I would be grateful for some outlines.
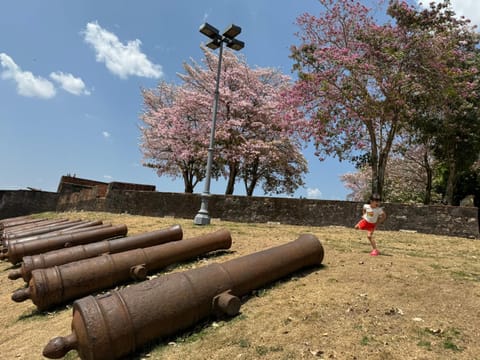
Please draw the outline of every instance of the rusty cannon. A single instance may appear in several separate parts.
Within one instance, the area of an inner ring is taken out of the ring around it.
[[[79,220],[69,220],[67,221],[60,221],[56,223],[53,223],[43,226],[37,228],[29,229],[12,233],[8,233],[4,235],[4,239],[10,240],[11,239],[18,239],[37,235],[49,233],[56,231],[73,227],[85,223],[85,221]]]
[[[92,226],[80,227],[80,225],[76,225],[74,229],[65,229],[56,231],[49,233],[36,235],[13,239],[2,239],[0,245],[0,259],[4,259],[1,256],[2,253],[7,253],[9,248],[12,248],[14,245],[18,247],[17,243],[22,243],[31,241],[35,241],[45,239],[55,238],[61,235],[69,234],[73,235],[81,232],[98,230],[113,226],[111,223],[107,223],[103,224],[103,221],[98,221],[102,224],[95,225],[96,221],[95,222],[91,222]]]
[[[55,236],[69,233],[70,234],[86,231],[92,230],[96,230],[112,226],[112,223],[103,223],[103,221],[92,221],[90,222],[84,223],[72,226],[72,227],[60,230],[53,231],[49,233],[35,235],[14,239],[4,239],[1,241],[3,246],[8,246],[9,242],[15,243],[20,242],[25,242],[27,241],[43,239]]]
[[[14,265],[20,262],[24,256],[34,255],[66,247],[70,247],[75,245],[91,243],[110,238],[122,236],[126,235],[128,230],[125,224],[108,227],[103,229],[86,231],[73,234],[64,234],[36,241],[18,242],[8,243],[8,245],[1,248],[0,260],[7,259]]]
[[[15,224],[22,223],[23,223],[32,219],[30,215],[23,215],[21,216],[13,217],[0,219],[0,230],[4,230],[2,229],[6,226],[11,226]]]
[[[16,225],[4,228],[2,231],[2,238],[7,238],[16,233],[21,232],[30,231],[54,224],[58,224],[63,222],[70,221],[67,219],[34,219],[26,223]]]
[[[6,239],[1,239],[2,246],[7,246],[9,242],[22,242],[41,239],[63,234],[79,232],[88,230],[97,229],[102,225],[104,225],[102,220],[97,220],[95,221],[88,221],[76,224],[66,228],[52,231],[47,233],[40,234],[27,236],[18,238]],[[107,225],[111,227],[111,224]]]
[[[26,216],[21,216],[12,218],[8,218],[0,220],[0,231],[2,231],[6,228],[7,228],[24,224],[28,223],[37,222],[43,219],[34,219],[28,215]]]
[[[65,337],[58,337],[51,340],[43,350],[43,355],[49,358],[61,358],[69,351],[75,349],[83,360],[106,359],[119,359],[133,352],[139,347],[157,338],[165,337],[192,326],[200,320],[216,313],[233,316],[239,313],[241,303],[240,297],[258,288],[308,266],[320,265],[323,259],[324,251],[320,242],[314,235],[304,234],[297,239],[289,243],[228,261],[220,264],[216,263],[183,272],[172,273],[97,297],[88,296],[74,302],[73,307],[72,333]]]
[[[44,310],[69,300],[76,299],[96,291],[110,288],[130,280],[145,280],[148,272],[155,271],[175,263],[193,258],[211,251],[230,248],[232,242],[230,232],[224,229],[212,233],[192,238],[160,245],[132,250],[115,254],[106,254],[101,256],[49,268],[33,270],[31,276],[28,287],[15,291],[12,296],[12,300],[20,302],[30,298],[39,310]]]
[[[126,251],[138,248],[144,248],[183,239],[183,232],[180,225],[174,225],[169,228],[149,232],[136,235],[109,240],[105,240],[93,243],[82,245],[46,252],[46,253],[23,257],[20,268],[12,270],[8,275],[9,279],[14,280],[22,277],[27,283],[31,278],[31,274],[33,270],[51,267],[98,256],[104,254],[112,254]]]

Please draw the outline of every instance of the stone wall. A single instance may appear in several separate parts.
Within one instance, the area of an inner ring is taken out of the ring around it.
[[[47,211],[55,211],[59,197],[58,193],[39,191],[20,190],[10,191],[6,191],[0,190],[0,219],[25,215]]]
[[[352,227],[358,221],[362,211],[363,204],[357,202],[261,197],[210,195],[208,208],[210,217],[228,221],[257,223],[276,222],[285,224],[319,226],[341,226]],[[200,195],[194,194],[132,191],[110,191],[105,199],[98,200],[86,193],[73,198],[60,197],[57,209],[61,211],[72,209],[80,209],[153,216],[168,216],[193,219],[200,208],[201,199]],[[392,204],[388,203],[383,205],[388,215],[388,220],[378,229],[389,230],[407,230],[433,234],[479,238],[478,209],[473,207],[431,206]]]
[[[99,197],[95,187],[78,192],[61,194],[37,191],[0,191],[0,219],[46,211],[59,211],[76,210],[99,211],[161,217],[168,216],[193,220],[200,208],[201,196],[197,194],[173,193],[164,193],[149,191],[130,191],[110,190],[106,197]],[[257,223],[276,222],[284,224],[319,226],[339,226],[352,227],[359,219],[363,204],[356,202],[283,198],[234,196],[210,195],[208,209],[211,217],[228,221]],[[473,207],[429,206],[394,204],[386,203],[384,207],[388,215],[387,221],[380,226],[380,230],[409,230],[424,233],[475,238],[479,238],[478,208]]]

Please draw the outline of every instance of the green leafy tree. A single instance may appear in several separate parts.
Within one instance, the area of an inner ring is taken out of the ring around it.
[[[416,133],[417,138],[426,139],[431,143],[436,159],[443,164],[445,178],[443,191],[445,204],[459,203],[454,200],[457,184],[461,177],[478,158],[480,151],[480,117],[478,96],[480,59],[478,47],[479,35],[471,25],[469,20],[455,16],[448,1],[430,4],[429,8],[419,11],[407,6],[403,2],[393,1],[388,12],[395,18],[399,25],[410,30],[412,40],[416,43],[431,44],[415,55],[410,72],[418,85],[410,97],[409,102],[415,104],[418,109],[413,115],[411,125]]]
[[[368,154],[371,171],[371,192],[384,193],[387,163],[398,136],[407,131],[430,127],[438,130],[444,123],[437,123],[443,117],[452,125],[468,112],[472,106],[472,102],[464,99],[476,98],[478,68],[475,53],[476,37],[465,20],[455,20],[446,0],[444,4],[422,10],[403,1],[390,1],[387,11],[394,21],[381,24],[375,22],[369,9],[357,1],[343,0],[319,0],[322,10],[319,16],[305,14],[298,18],[300,45],[292,47],[291,55],[298,78],[294,88],[286,96],[289,105],[296,104],[298,113],[287,113],[286,120],[303,133],[305,138],[313,140],[319,156],[329,155],[355,162],[359,154]],[[447,144],[439,137],[424,131],[425,139],[438,139],[437,144]],[[455,152],[449,148],[448,164],[454,164]],[[455,172],[453,168],[449,170],[453,178]],[[437,121],[436,126],[431,120]]]

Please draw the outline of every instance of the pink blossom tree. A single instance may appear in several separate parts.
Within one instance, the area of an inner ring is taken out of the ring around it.
[[[462,175],[478,158],[480,150],[479,70],[480,64],[480,53],[478,48],[480,37],[468,19],[456,16],[450,5],[450,1],[431,3],[429,7],[419,11],[399,1],[393,2],[388,11],[395,18],[400,26],[411,29],[411,38],[418,43],[430,44],[417,54],[411,70],[417,80],[418,86],[410,101],[423,110],[415,112],[413,127],[417,130],[417,137],[422,137],[432,142],[432,148],[437,159],[443,163],[446,170],[446,177],[444,195],[444,203],[453,204],[457,185]]]
[[[280,95],[290,84],[290,78],[271,68],[251,68],[242,56],[226,49],[223,54],[222,65],[219,88],[219,101],[217,114],[215,162],[227,180],[226,194],[232,194],[237,180],[242,178],[247,195],[252,195],[256,186],[261,184],[265,193],[280,192],[291,193],[303,184],[303,174],[307,171],[306,162],[302,154],[299,142],[284,129],[279,110],[282,99]],[[203,46],[204,58],[202,64],[192,61],[184,66],[186,73],[179,75],[187,87],[207,102],[211,103],[216,76],[215,71],[218,65],[218,56]],[[288,146],[289,152],[283,150]]]
[[[322,10],[318,16],[304,14],[298,18],[300,46],[292,46],[291,54],[298,77],[296,84],[285,96],[286,104],[297,107],[298,112],[288,112],[285,119],[307,139],[312,139],[320,157],[328,155],[352,161],[360,154],[368,153],[370,159],[372,192],[383,193],[388,159],[397,136],[425,112],[425,103],[432,104],[440,99],[442,106],[447,107],[460,99],[461,89],[472,91],[471,83],[459,80],[474,69],[465,65],[465,48],[458,47],[460,31],[449,32],[458,24],[436,21],[427,32],[406,16],[418,14],[427,23],[428,15],[402,1],[390,1],[388,12],[395,21],[379,24],[373,19],[371,10],[356,0],[319,0]],[[455,66],[456,61],[466,66]]]
[[[411,144],[408,146],[402,146],[396,147],[387,165],[386,171],[384,191],[384,197],[385,201],[407,203],[418,203],[429,204],[433,201],[439,202],[441,199],[441,195],[435,192],[432,187],[432,180],[438,176],[437,171],[437,162],[433,156],[429,147],[419,144]],[[347,195],[347,199],[353,201],[367,201],[371,187],[371,168],[367,165],[363,165],[355,172],[345,174],[340,177],[345,187],[351,190],[351,193]]]
[[[175,178],[182,176],[184,183],[184,192],[193,193],[195,185],[205,177],[207,152],[205,139],[208,139],[208,129],[204,120],[209,114],[202,104],[197,102],[196,96],[183,87],[162,82],[154,89],[143,89],[142,93],[144,101],[144,111],[140,118],[144,124],[140,129],[142,134],[141,149],[144,155],[144,165],[156,169],[158,176],[166,175]]]
[[[307,170],[306,161],[302,155],[299,140],[285,129],[280,113],[281,93],[290,86],[290,78],[271,68],[251,68],[242,56],[238,56],[232,51],[224,49],[220,79],[214,154],[214,170],[211,175],[215,178],[223,176],[227,179],[226,194],[233,194],[235,183],[240,180],[244,182],[246,195],[253,195],[254,189],[261,184],[265,193],[293,193],[298,187],[303,185],[303,175]],[[185,73],[178,75],[182,81],[182,86],[163,85],[154,93],[144,90],[144,97],[147,109],[141,119],[149,125],[142,130],[144,135],[143,148],[148,159],[157,159],[154,163],[160,175],[183,176],[190,189],[205,176],[204,167],[211,123],[211,111],[214,94],[218,56],[203,46],[204,58],[200,64],[192,60],[184,65]],[[174,88],[174,101],[163,100]],[[169,151],[165,151],[167,144]]]

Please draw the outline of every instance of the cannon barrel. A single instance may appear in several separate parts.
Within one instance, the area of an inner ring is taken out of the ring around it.
[[[137,249],[110,255],[106,254],[101,256],[44,269],[33,270],[28,287],[15,291],[12,296],[12,300],[20,302],[30,298],[39,310],[45,310],[55,305],[90,294],[96,291],[107,289],[130,280],[145,280],[148,273],[162,268],[168,265],[192,258],[214,250],[227,249],[231,246],[231,236],[227,230],[220,230],[213,233],[188,239],[150,247]]]
[[[4,235],[4,239],[10,240],[11,239],[18,239],[30,236],[38,235],[48,233],[59,230],[68,228],[86,222],[81,220],[71,220],[67,221],[64,221],[53,223],[43,226],[31,229],[16,232],[12,233],[8,233]]]
[[[14,223],[31,219],[31,215],[22,215],[20,216],[12,217],[0,219],[0,225]]]
[[[6,252],[7,254],[9,248],[12,248],[13,244],[39,240],[44,239],[48,239],[62,235],[69,234],[73,235],[78,233],[103,229],[108,227],[112,227],[112,223],[104,223],[100,221],[103,224],[86,227],[77,228],[70,230],[66,229],[44,234],[36,235],[22,238],[14,239],[2,239],[0,245],[0,259],[7,258]],[[5,255],[2,257],[3,252]]]
[[[64,222],[69,221],[69,219],[63,218],[59,219],[32,219],[32,221],[4,228],[3,232],[3,236],[6,236],[7,234],[14,233],[21,231],[25,231],[39,228],[53,224],[56,224]]]
[[[20,268],[12,270],[7,277],[12,280],[22,277],[27,283],[31,278],[31,272],[36,269],[47,268],[98,256],[102,254],[110,254],[122,252],[138,248],[148,247],[182,239],[183,235],[182,228],[178,225],[174,225],[169,228],[111,240],[106,240],[88,244],[75,246],[68,248],[50,251],[45,253],[24,257]]]
[[[133,352],[140,346],[154,339],[170,335],[180,330],[190,327],[203,318],[217,312],[232,316],[240,311],[240,297],[259,287],[281,278],[305,267],[321,264],[324,254],[322,245],[314,235],[303,234],[296,240],[286,244],[225,262],[221,264],[213,264],[183,272],[172,273],[97,297],[88,296],[74,302],[73,308],[72,333],[65,337],[58,337],[51,340],[43,350],[43,355],[49,358],[60,358],[72,349],[76,349],[83,360],[102,359],[117,359]]]
[[[26,216],[21,216],[9,218],[1,219],[0,222],[0,230],[2,230],[5,228],[21,224],[34,220],[36,219],[31,218],[30,215],[24,215]]]
[[[8,244],[31,241],[36,240],[48,238],[68,233],[71,234],[84,231],[93,230],[99,229],[103,227],[108,227],[112,224],[105,224],[101,221],[90,221],[92,222],[83,223],[74,225],[71,227],[46,233],[18,238],[7,239],[3,239],[1,243],[3,247],[8,247]]]
[[[21,261],[24,256],[39,254],[49,251],[81,244],[90,243],[114,237],[125,236],[127,232],[127,226],[123,224],[124,225],[117,225],[102,229],[86,231],[73,234],[64,234],[36,241],[32,241],[16,243],[9,243],[8,246],[2,248],[2,252],[0,255],[0,259],[7,259],[14,265]]]

